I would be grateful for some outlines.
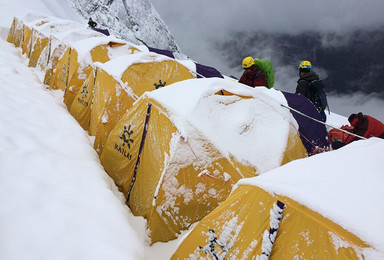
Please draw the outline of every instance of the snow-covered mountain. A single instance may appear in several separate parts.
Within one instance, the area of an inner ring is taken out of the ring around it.
[[[147,0],[71,0],[72,4],[76,11],[82,15],[87,21],[90,16],[98,25],[98,27],[108,29],[110,33],[119,38],[138,44],[144,44],[150,47],[169,50],[173,52],[179,53],[180,49],[176,43],[170,32],[158,13],[151,3]]]

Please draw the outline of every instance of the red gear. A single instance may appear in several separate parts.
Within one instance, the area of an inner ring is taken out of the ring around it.
[[[375,118],[368,115],[363,115],[361,112],[357,114],[352,114],[348,119],[351,124],[353,123],[354,125],[354,133],[360,136],[362,136],[366,138],[375,137],[383,138],[384,140],[384,124]]]
[[[263,86],[267,86],[266,76],[265,74],[258,66],[254,65],[253,65],[251,69],[245,70],[239,81],[239,82],[252,87]]]

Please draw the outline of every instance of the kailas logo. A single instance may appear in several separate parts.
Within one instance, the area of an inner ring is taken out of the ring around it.
[[[78,102],[85,106],[88,106],[88,102],[85,100],[87,100],[88,92],[88,84],[84,84],[82,88],[81,95],[82,96],[78,98]]]
[[[153,84],[155,87],[157,89],[161,87],[164,87],[166,84],[166,80],[164,83],[160,80],[159,79],[159,84],[155,83]]]
[[[226,244],[218,238],[216,238],[216,235],[214,230],[210,229],[208,233],[208,242],[209,244],[203,247],[199,245],[199,249],[212,257],[212,259],[222,260],[226,260],[228,258],[225,258],[226,254],[227,254],[229,249],[231,249],[231,246]],[[222,253],[216,251],[217,248]]]
[[[116,150],[125,157],[129,159],[130,160],[132,159],[132,155],[127,151],[131,148],[131,144],[135,141],[132,139],[131,138],[132,133],[133,135],[133,130],[131,130],[131,125],[129,125],[128,128],[125,125],[122,135],[118,138],[124,142],[122,143],[124,144],[120,145],[116,143],[114,149]]]
[[[81,93],[86,100],[88,93],[88,84],[84,84],[84,87],[83,85]]]

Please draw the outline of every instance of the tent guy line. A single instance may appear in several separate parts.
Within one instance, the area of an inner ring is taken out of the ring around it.
[[[295,112],[308,118],[314,121],[325,125],[334,129],[336,129],[340,131],[348,134],[359,138],[365,140],[368,138],[363,137],[347,131],[342,129],[328,124],[316,119],[309,116],[299,111],[288,106],[286,106],[282,104],[279,104],[283,107]]]

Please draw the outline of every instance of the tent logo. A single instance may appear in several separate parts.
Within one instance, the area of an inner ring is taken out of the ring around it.
[[[84,84],[82,88],[81,95],[81,99],[79,96],[78,101],[79,103],[85,106],[88,106],[88,102],[86,101],[88,93],[88,84]]]
[[[59,81],[63,82],[65,85],[67,82],[67,68],[66,64],[63,64],[62,72],[58,74],[58,77]]]
[[[157,89],[161,87],[164,87],[166,85],[166,81],[162,82],[162,80],[159,80],[159,84],[155,83],[153,84],[155,87]]]
[[[231,246],[227,245],[220,240],[221,239],[216,238],[216,235],[214,230],[210,229],[208,233],[209,239],[209,244],[204,247],[199,246],[199,249],[203,251],[206,254],[210,254],[213,259],[222,260],[226,260],[225,256],[227,253],[230,248],[231,250]],[[221,249],[222,253],[220,254],[217,253],[215,247],[215,245],[218,245]]]
[[[133,134],[133,130],[131,130],[131,125],[129,125],[127,129],[127,126],[124,126],[124,129],[122,135],[118,138],[123,141],[123,144],[121,145],[115,143],[115,145],[114,149],[116,150],[125,157],[129,159],[130,161],[132,158],[132,156],[127,150],[131,148],[131,143],[135,142],[133,141],[135,140],[131,139],[131,135]],[[126,146],[128,147],[125,147]]]

